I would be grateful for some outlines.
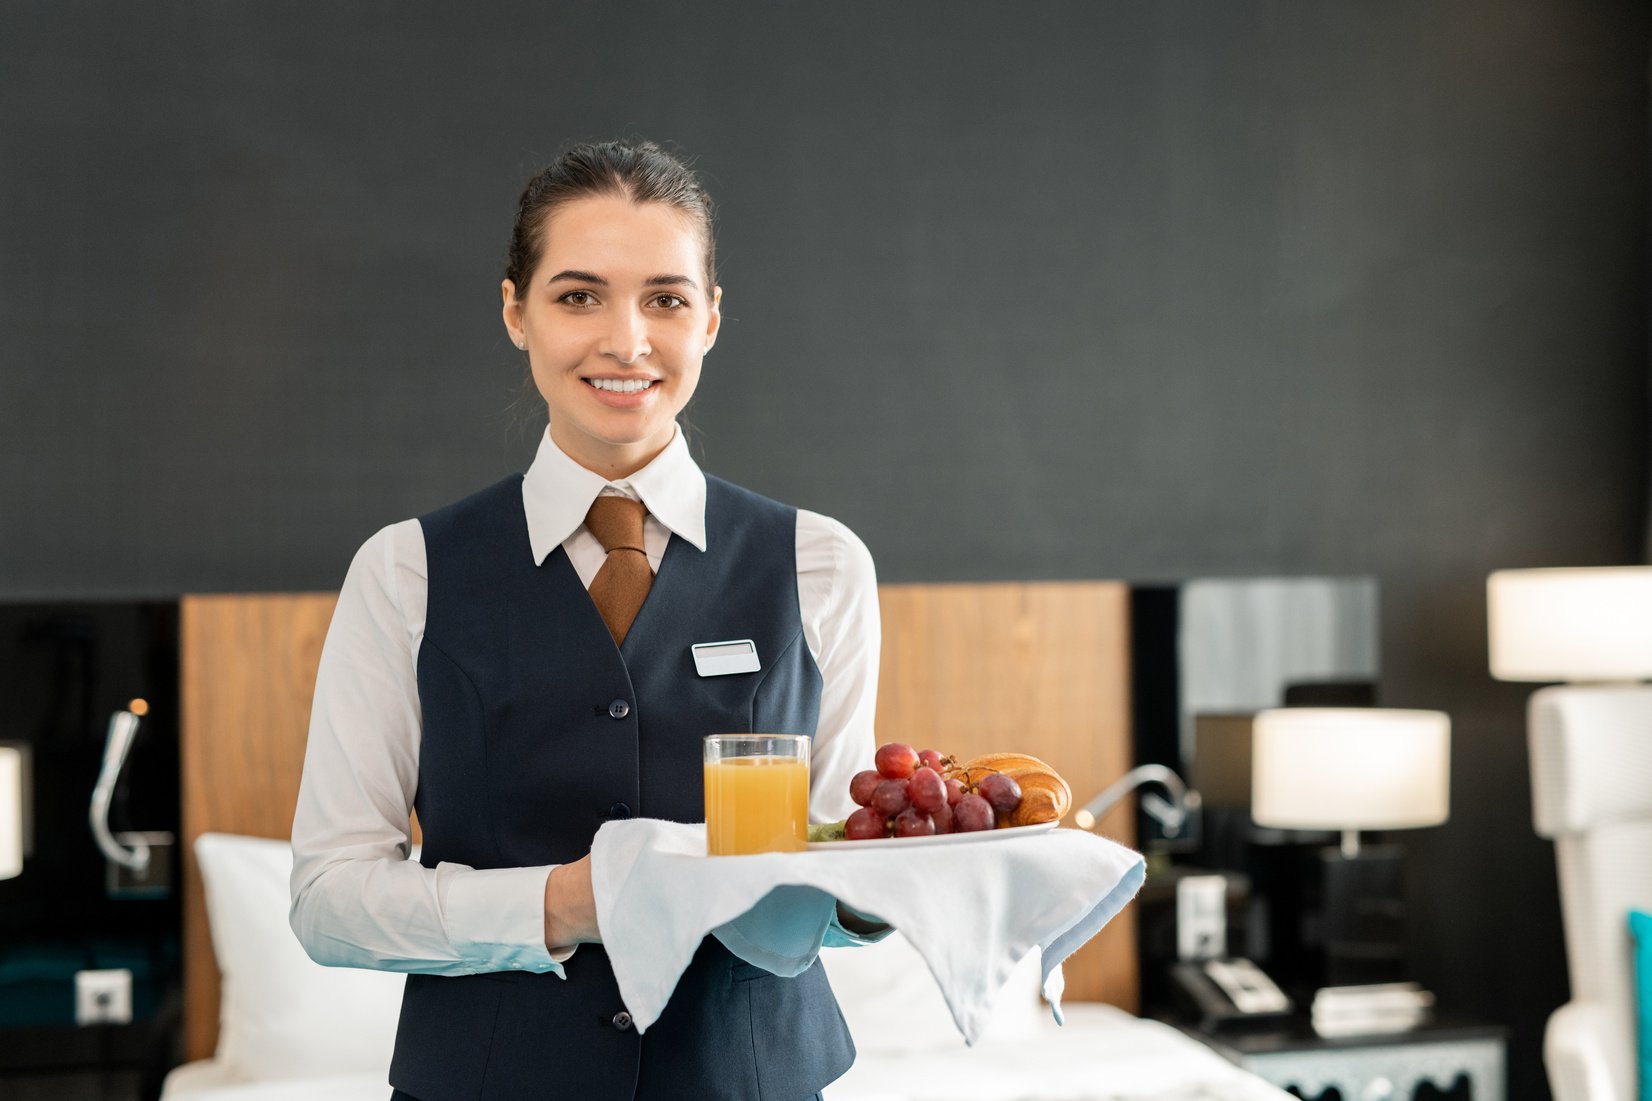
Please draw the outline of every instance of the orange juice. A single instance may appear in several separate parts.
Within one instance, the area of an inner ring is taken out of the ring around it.
[[[807,760],[789,756],[742,756],[704,764],[707,837],[709,855],[729,855],[779,851],[804,851],[807,837],[809,772]]]

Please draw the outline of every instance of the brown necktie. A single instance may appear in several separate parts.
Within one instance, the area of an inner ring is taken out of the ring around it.
[[[653,576],[644,547],[643,531],[646,508],[642,503],[625,497],[608,495],[596,497],[586,517],[586,526],[604,547],[608,556],[593,579],[588,592],[618,645],[622,643],[651,587]]]

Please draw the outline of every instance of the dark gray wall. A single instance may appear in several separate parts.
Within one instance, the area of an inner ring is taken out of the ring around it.
[[[335,587],[355,546],[377,526],[445,502],[526,462],[533,436],[506,412],[521,372],[497,318],[502,249],[520,183],[563,139],[639,131],[694,152],[722,206],[726,326],[690,416],[707,466],[757,489],[843,518],[867,540],[886,580],[1362,573],[1383,582],[1385,703],[1446,708],[1457,720],[1453,822],[1409,837],[1420,894],[1417,971],[1446,1004],[1515,1025],[1518,1097],[1540,1097],[1540,1021],[1566,994],[1551,852],[1530,829],[1522,688],[1486,676],[1482,580],[1493,567],[1636,561],[1647,515],[1647,15],[1641,4],[1551,2],[688,5],[297,5],[261,3],[7,5],[0,16],[0,597],[95,596]]]

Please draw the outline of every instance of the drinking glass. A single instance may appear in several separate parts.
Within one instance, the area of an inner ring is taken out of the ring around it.
[[[719,734],[705,737],[703,752],[708,855],[729,855],[805,850],[807,840],[810,737],[802,735],[754,734]]]

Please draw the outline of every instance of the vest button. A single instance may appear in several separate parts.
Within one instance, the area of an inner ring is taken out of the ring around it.
[[[623,1031],[631,1027],[632,1021],[632,1016],[626,1011],[622,1010],[613,1016],[611,1022],[614,1028],[618,1030]]]
[[[609,704],[607,710],[610,717],[616,720],[620,720],[626,718],[630,711],[630,706],[627,701],[620,699],[616,699]]]
[[[633,817],[633,811],[626,802],[615,802],[610,807],[608,811],[608,817],[611,819],[629,819]]]

